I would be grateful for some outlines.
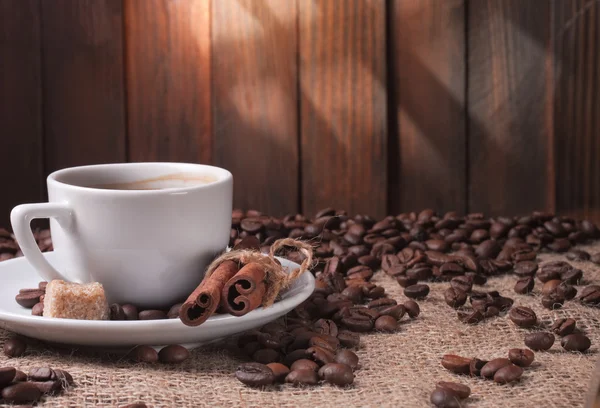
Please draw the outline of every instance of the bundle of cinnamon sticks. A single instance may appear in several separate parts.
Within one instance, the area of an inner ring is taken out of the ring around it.
[[[281,290],[307,270],[312,263],[312,247],[300,241],[287,238],[275,242],[272,246],[270,255],[262,255],[257,248],[245,246],[240,249],[234,249],[221,255],[208,267],[204,279],[183,304],[180,310],[179,317],[186,326],[198,326],[203,323],[216,312],[228,313],[235,316],[242,316],[261,306],[268,307],[274,302]],[[287,275],[281,265],[274,256],[275,252],[282,247],[292,247],[303,253],[305,257],[301,267]]]

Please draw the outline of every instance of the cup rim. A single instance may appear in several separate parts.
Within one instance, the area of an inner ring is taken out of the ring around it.
[[[223,185],[231,181],[233,177],[232,173],[226,169],[211,165],[187,162],[163,162],[129,162],[109,163],[75,166],[63,168],[50,173],[47,177],[48,186],[59,186],[62,188],[104,195],[122,195],[126,196],[141,195],[184,194],[188,192],[215,188]],[[149,165],[169,165],[173,166],[182,165],[188,167],[193,167],[200,169],[210,170],[214,174],[218,174],[218,180],[209,183],[183,187],[172,187],[153,190],[104,189],[67,183],[57,178],[69,173],[90,169],[98,169],[100,170],[104,168],[148,166]]]

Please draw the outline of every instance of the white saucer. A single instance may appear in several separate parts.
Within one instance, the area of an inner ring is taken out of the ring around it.
[[[179,344],[192,348],[215,341],[231,335],[259,327],[289,312],[309,297],[314,290],[314,277],[308,272],[301,275],[282,296],[281,300],[267,308],[259,308],[241,317],[236,317],[229,315],[214,315],[198,327],[187,327],[178,319],[143,321],[94,321],[48,318],[32,316],[31,311],[18,305],[14,299],[21,288],[36,288],[40,279],[25,257],[0,262],[0,327],[19,334],[44,341],[72,345],[122,348],[142,344],[157,346],[172,344]],[[50,263],[60,270],[60,265],[54,252],[44,254]],[[278,258],[282,264],[288,271],[299,266],[286,259]]]

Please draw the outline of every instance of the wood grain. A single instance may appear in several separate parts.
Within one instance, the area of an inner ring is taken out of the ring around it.
[[[442,212],[451,210],[466,211],[467,166],[466,157],[465,88],[466,75],[465,0],[429,0],[413,1],[393,0],[392,5],[391,36],[393,55],[387,56],[393,59],[393,90],[393,104],[390,110],[395,127],[389,147],[390,169],[390,209],[392,213],[432,208]]]
[[[234,206],[246,209],[255,208],[273,215],[298,212],[298,160],[297,57],[297,10],[295,1],[267,0],[263,1],[243,0],[219,0],[213,2],[212,25],[213,98],[215,153],[215,163],[231,171],[234,177]]]
[[[592,218],[599,222],[600,200],[600,167],[598,159],[600,148],[600,59],[598,55],[600,44],[600,3],[592,0],[569,0],[555,4],[554,17],[555,25],[554,48],[558,63],[555,105],[555,119],[557,174],[557,210],[561,213],[572,215],[581,218]]]
[[[212,161],[211,116],[210,106],[210,2],[205,0],[172,1],[168,0],[124,0],[125,11],[126,63],[129,159],[133,161],[176,161],[208,163]]]
[[[109,162],[121,162],[125,160],[125,113],[124,108],[122,7],[121,0],[57,0],[49,2],[42,0],[43,109],[45,136],[45,148],[46,172],[70,166]]]
[[[40,57],[40,11],[39,0],[0,0],[0,137],[2,141],[0,152],[0,172],[5,175],[5,190],[0,201],[0,227],[9,227],[9,217],[11,209],[18,204],[26,202],[38,202],[42,200],[45,187],[43,176]]]
[[[469,210],[493,214],[521,214],[535,209],[554,210],[554,199],[552,105],[552,56],[550,41],[550,1],[544,0],[531,2],[518,0],[483,0],[468,2],[468,95],[469,121],[468,127],[469,161]]]
[[[311,214],[323,207],[331,206],[354,213],[366,213],[379,217],[387,212],[387,121],[386,81],[385,2],[380,0],[350,0],[342,2],[305,0],[299,2],[300,80],[301,154],[302,188],[302,208],[305,213]]]

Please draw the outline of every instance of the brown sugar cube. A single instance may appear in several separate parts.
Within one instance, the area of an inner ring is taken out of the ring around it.
[[[43,316],[48,317],[85,320],[105,320],[109,319],[110,313],[103,286],[97,282],[86,284],[69,283],[61,280],[53,280],[47,284],[44,301]]]

